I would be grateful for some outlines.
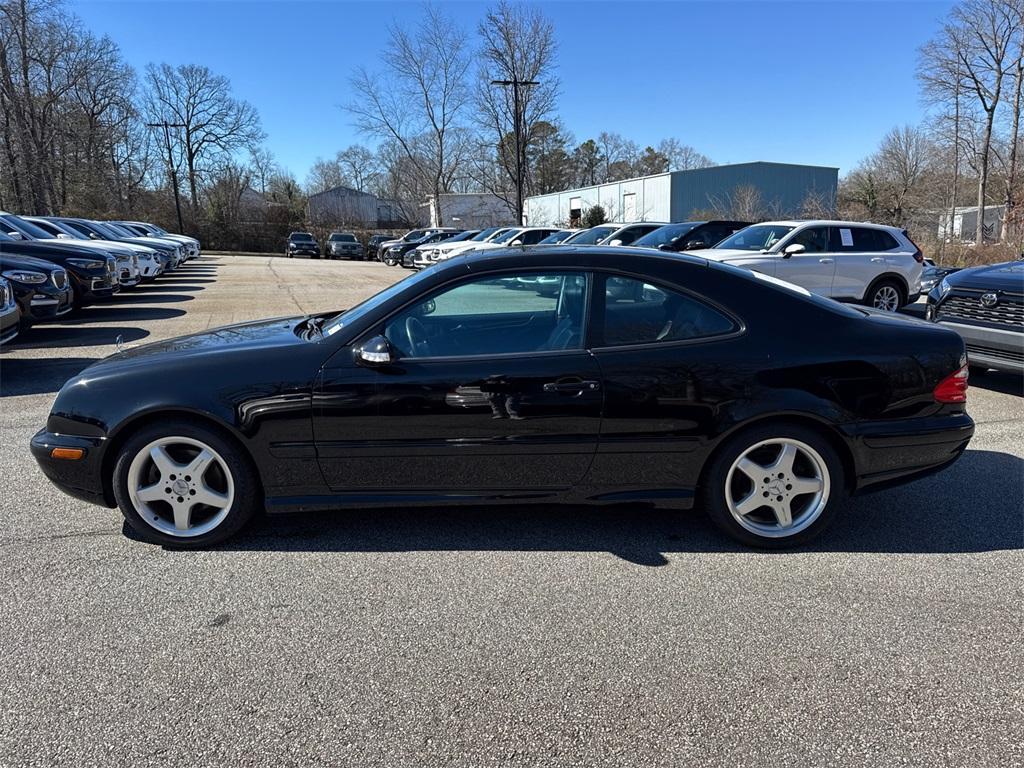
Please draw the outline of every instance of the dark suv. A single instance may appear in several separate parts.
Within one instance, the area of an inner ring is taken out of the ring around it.
[[[352,259],[362,259],[366,258],[366,252],[362,245],[353,233],[343,232],[332,232],[329,237],[325,249],[325,257],[332,259],[346,257]]]
[[[314,236],[308,232],[292,232],[289,236],[285,251],[285,256],[291,258],[295,256],[304,254],[314,258],[320,258],[320,252],[319,246]]]

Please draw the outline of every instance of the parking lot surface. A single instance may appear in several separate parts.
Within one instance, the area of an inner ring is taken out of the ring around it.
[[[1024,433],[1019,380],[992,374],[973,380],[969,403],[978,431],[963,459],[939,475],[851,501],[836,525],[809,549],[772,554],[740,549],[715,532],[699,511],[572,507],[354,511],[271,519],[213,551],[180,553],[123,537],[120,513],[64,497],[37,470],[26,447],[65,379],[122,344],[138,344],[242,320],[347,307],[407,273],[379,264],[204,255],[167,277],[58,323],[27,331],[0,355],[3,484],[0,493],[0,765],[352,766],[1017,765],[1024,763]]]

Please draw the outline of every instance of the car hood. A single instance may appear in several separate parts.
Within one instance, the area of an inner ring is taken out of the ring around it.
[[[295,333],[296,326],[305,321],[305,315],[261,320],[225,326],[197,333],[124,349],[90,366],[86,371],[109,373],[114,369],[132,368],[138,366],[153,367],[165,362],[174,365],[180,363],[183,358],[203,357],[228,354],[243,351],[259,351],[286,346],[306,345],[310,343]]]
[[[97,241],[81,239],[68,239],[60,238],[52,240],[53,245],[65,244],[93,250],[106,252],[118,256],[130,256],[134,253],[133,246],[123,243],[119,243],[112,241]],[[50,244],[52,241],[44,240],[35,241],[36,242]]]
[[[766,256],[767,254],[761,251],[753,251],[738,249],[715,249],[703,249],[692,251],[682,251],[682,253],[714,261],[725,262]]]
[[[0,254],[17,254],[36,257],[47,260],[77,257],[93,260],[97,259],[97,249],[71,244],[61,244],[61,241],[29,241],[3,242],[0,246]]]
[[[23,270],[34,270],[49,274],[54,270],[63,269],[59,264],[39,258],[30,256],[4,252],[0,252],[0,269]]]
[[[1003,263],[960,270],[945,278],[952,286],[985,290],[999,290],[1020,293],[1024,293],[1024,260]]]

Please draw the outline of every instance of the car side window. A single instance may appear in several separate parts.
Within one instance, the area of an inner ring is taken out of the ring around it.
[[[583,344],[583,320],[586,301],[587,277],[583,272],[560,271],[556,272],[527,272],[477,278],[440,291],[400,311],[385,323],[384,334],[400,357],[407,358],[496,355],[581,349]]]
[[[828,251],[829,245],[829,227],[809,227],[797,233],[785,244],[787,248],[789,245],[798,244],[804,245],[806,253],[819,253]]]
[[[615,346],[687,340],[714,336],[732,332],[736,327],[734,321],[717,310],[688,295],[633,278],[617,276],[605,276],[597,283],[599,294],[603,290],[603,306],[598,307],[600,318],[597,328],[597,346]]]

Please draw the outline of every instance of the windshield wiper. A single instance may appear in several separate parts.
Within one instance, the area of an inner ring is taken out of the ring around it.
[[[324,317],[308,317],[306,320],[306,326],[307,330],[306,334],[307,338],[311,338],[314,334],[319,339],[323,339],[323,335],[322,326],[324,321]]]

